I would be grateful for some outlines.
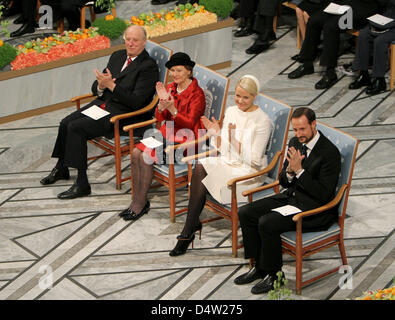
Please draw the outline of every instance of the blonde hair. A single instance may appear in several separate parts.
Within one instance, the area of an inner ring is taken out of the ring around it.
[[[259,93],[259,82],[256,77],[255,77],[251,75],[245,75],[238,81],[236,87],[239,86],[245,90],[252,95],[255,96]]]

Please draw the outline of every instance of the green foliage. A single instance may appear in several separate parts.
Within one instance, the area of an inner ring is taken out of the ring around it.
[[[125,21],[119,18],[115,18],[112,20],[105,20],[105,18],[98,18],[93,22],[93,26],[98,28],[98,33],[107,37],[111,39],[115,39],[119,38],[127,27],[127,25]]]
[[[269,292],[268,294],[269,300],[292,300],[291,297],[292,292],[291,290],[286,288],[287,284],[288,284],[288,280],[282,277],[282,273],[280,270],[277,274],[277,279],[274,283],[274,289],[270,291]]]
[[[218,17],[223,18],[227,18],[230,14],[233,8],[233,0],[199,0],[199,4],[204,6],[206,10],[216,13]]]
[[[1,46],[0,47],[0,69],[9,64],[16,58],[17,54],[17,49],[14,47],[6,43],[5,43]]]
[[[4,6],[0,4],[0,20],[1,20],[0,25],[1,29],[0,34],[2,33],[6,35],[8,37],[10,37],[10,32],[8,31],[9,21],[8,19],[2,20],[1,18],[3,13]]]
[[[115,0],[97,0],[96,2],[96,6],[104,10],[107,10],[107,12],[111,12],[112,8],[113,8],[117,5],[115,5]]]

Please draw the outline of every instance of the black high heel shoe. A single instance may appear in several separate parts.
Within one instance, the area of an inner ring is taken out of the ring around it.
[[[190,238],[185,238],[177,237],[178,239],[176,246],[169,252],[170,257],[171,256],[177,256],[185,254],[190,244],[192,243],[192,250],[193,248],[193,242],[195,238],[195,234],[193,233]]]
[[[198,225],[195,227],[192,233],[194,234],[195,232],[199,231],[199,240],[201,240],[202,227],[202,223],[199,221]],[[178,235],[177,238],[177,239],[181,239],[182,237],[182,235]]]

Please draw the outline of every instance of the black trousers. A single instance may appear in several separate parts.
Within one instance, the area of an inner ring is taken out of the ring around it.
[[[291,198],[274,196],[266,198],[247,204],[239,209],[239,217],[243,238],[245,257],[246,259],[251,258],[255,259],[257,268],[269,272],[276,272],[281,270],[283,264],[282,257],[282,248],[280,235],[284,232],[289,231],[296,230],[296,225],[291,216],[284,216],[279,213],[270,210],[289,204]]]
[[[258,3],[258,0],[240,0],[239,9],[239,16],[242,17],[247,18],[254,17],[257,7]]]
[[[52,155],[52,157],[57,158],[61,161],[64,166],[79,169],[87,169],[87,141],[94,138],[102,136],[106,136],[112,133],[113,127],[109,120],[112,115],[108,115],[100,119],[94,120],[80,112],[90,107],[93,103],[92,102],[79,110],[72,113],[63,119],[60,123],[57,137]]]
[[[372,77],[384,77],[386,70],[386,65],[388,54],[388,49],[390,45],[395,39],[395,30],[394,28],[382,34],[374,35],[370,32],[370,25],[360,30],[358,41],[356,54],[353,63],[353,69],[356,70],[367,71],[369,67],[369,59],[371,54],[373,53],[373,64]]]
[[[329,69],[337,67],[337,63],[340,40],[340,34],[342,31],[339,27],[339,21],[341,16],[329,14],[322,11],[320,11],[313,14],[309,19],[306,28],[306,33],[300,55],[302,59],[307,62],[311,62],[315,59],[317,52],[317,48],[320,42],[321,31],[323,34],[323,49],[320,60],[320,65],[325,66]],[[354,8],[353,13],[353,28],[359,29],[362,26],[366,25],[367,21],[366,18],[376,13],[376,6],[370,7]]]

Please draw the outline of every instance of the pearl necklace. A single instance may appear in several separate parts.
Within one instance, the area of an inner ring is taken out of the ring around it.
[[[180,94],[187,89],[190,84],[191,84],[192,80],[190,80],[189,84],[183,89],[179,89],[179,88],[178,84],[176,89],[178,94]]]

